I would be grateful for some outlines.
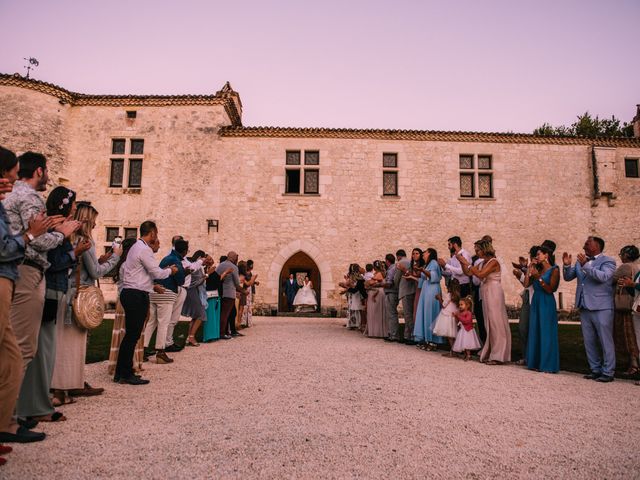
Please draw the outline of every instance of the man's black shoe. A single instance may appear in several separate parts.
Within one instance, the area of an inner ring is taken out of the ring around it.
[[[21,418],[17,418],[17,423],[28,430],[30,430],[34,428],[38,425],[39,421],[32,419]]]
[[[405,345],[409,345],[412,346],[417,344],[418,343],[412,340],[405,340],[404,343]]]
[[[615,381],[613,376],[603,375],[602,375],[595,379],[595,381],[602,383],[607,383]]]
[[[29,430],[22,426],[19,426],[15,434],[7,432],[0,432],[0,443],[29,443],[44,440],[46,436],[46,434],[42,432],[33,432]]]
[[[245,335],[238,332],[234,332],[236,333],[232,333],[232,336],[243,336]]]
[[[223,335],[223,336],[219,338],[225,340],[231,339],[234,338],[230,335]]]
[[[591,373],[587,375],[584,375],[583,377],[584,379],[593,380],[595,380],[599,378],[603,374],[599,373]]]
[[[119,383],[121,384],[136,385],[145,385],[150,383],[150,381],[145,379],[143,379],[134,375],[133,375],[126,377],[122,377],[119,379]]]
[[[117,374],[116,374],[113,379],[113,380],[115,383],[119,383],[121,376]],[[137,374],[133,374],[134,377],[141,378],[141,376]]]
[[[164,352],[179,352],[183,350],[183,347],[180,347],[175,343],[165,348]]]

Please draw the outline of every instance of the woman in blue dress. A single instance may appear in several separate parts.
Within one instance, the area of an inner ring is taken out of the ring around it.
[[[525,280],[525,286],[533,285],[534,292],[530,304],[529,330],[526,356],[528,369],[551,373],[558,373],[559,367],[558,320],[554,294],[559,284],[559,269],[555,264],[553,252],[545,246],[540,246],[537,251],[536,256],[529,266]]]
[[[436,348],[435,344],[440,344],[445,343],[445,339],[434,335],[432,331],[433,325],[441,309],[440,303],[435,296],[441,294],[440,282],[442,277],[442,273],[437,261],[437,254],[436,250],[432,248],[428,248],[423,254],[426,265],[421,274],[418,286],[420,290],[420,295],[416,311],[414,331],[414,340],[419,344],[426,344],[426,350],[433,350]]]

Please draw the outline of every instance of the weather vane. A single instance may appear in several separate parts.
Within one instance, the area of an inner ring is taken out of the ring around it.
[[[30,75],[30,70],[35,68],[39,66],[39,63],[37,59],[33,57],[28,57],[30,58],[24,58],[28,63],[29,64],[24,67],[27,71],[26,78],[28,79]]]

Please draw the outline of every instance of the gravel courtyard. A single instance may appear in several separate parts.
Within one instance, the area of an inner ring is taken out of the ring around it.
[[[441,354],[367,338],[345,329],[343,319],[276,318],[254,317],[255,327],[243,331],[245,337],[184,349],[171,365],[145,364],[149,386],[114,385],[107,376],[105,363],[87,365],[87,381],[108,390],[101,397],[79,399],[77,403],[63,407],[68,422],[40,425],[49,438],[40,444],[16,445],[7,465],[0,468],[0,479],[167,478],[519,478],[637,478],[640,474],[639,435],[640,415],[640,388],[625,380],[603,385],[566,372],[555,375],[534,373],[515,366],[489,366],[442,357]]]

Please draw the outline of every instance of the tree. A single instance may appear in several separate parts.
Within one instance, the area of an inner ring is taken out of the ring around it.
[[[600,119],[598,116],[592,117],[588,111],[581,115],[577,115],[577,121],[570,126],[559,126],[555,127],[550,124],[546,123],[535,129],[533,134],[540,136],[578,136],[591,138],[608,137],[633,137],[633,125],[626,122],[622,123],[613,114],[610,119]]]

